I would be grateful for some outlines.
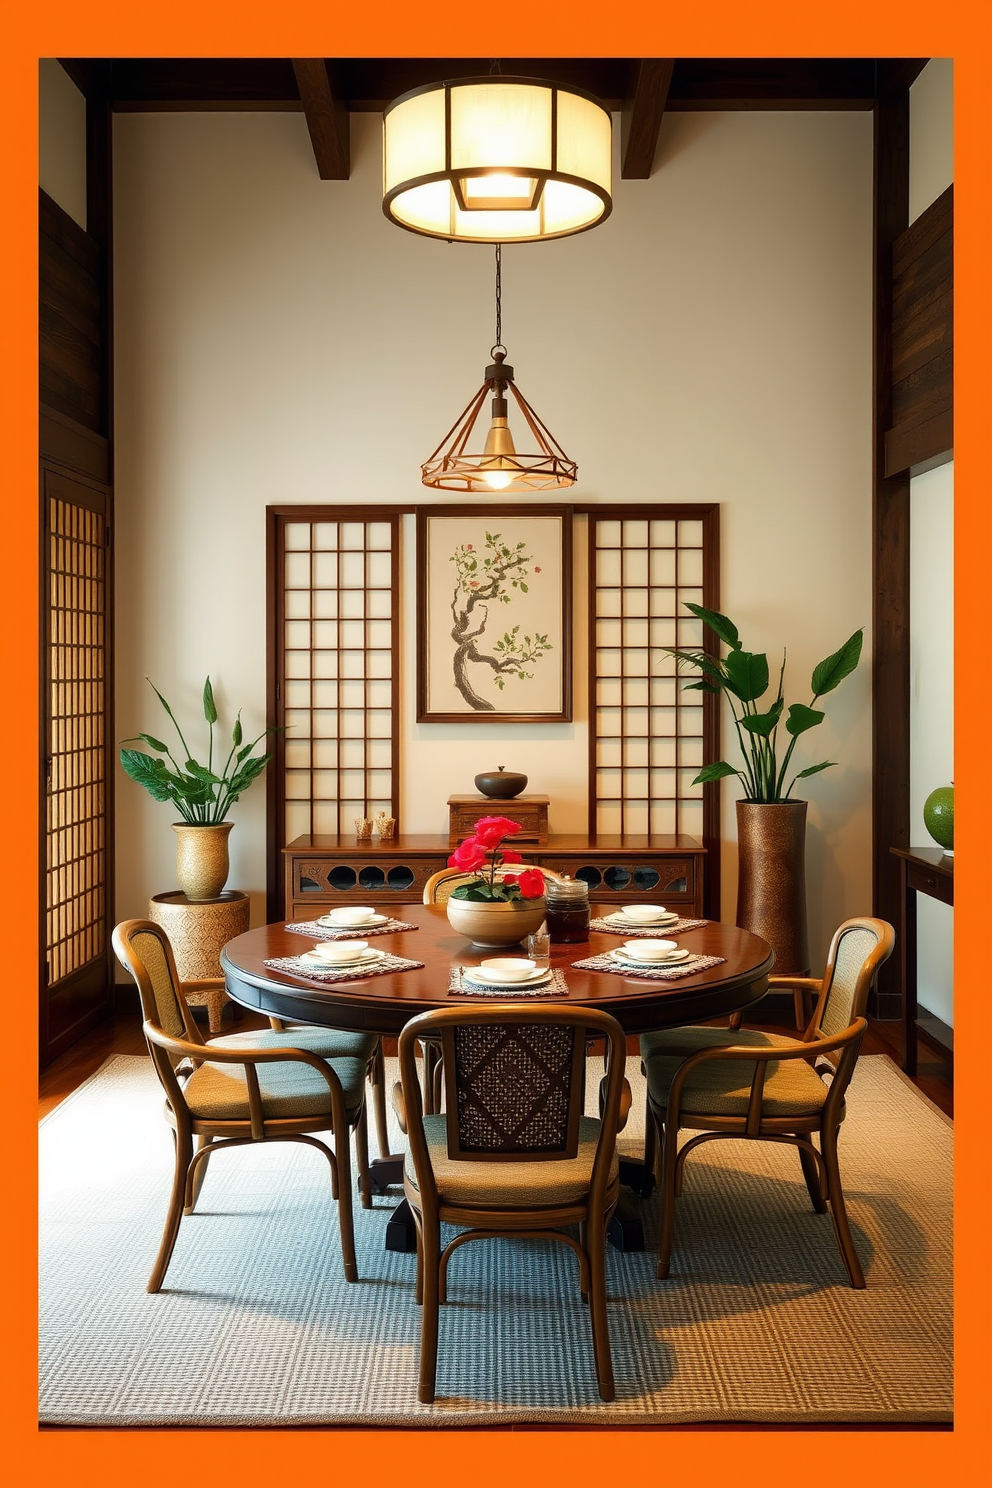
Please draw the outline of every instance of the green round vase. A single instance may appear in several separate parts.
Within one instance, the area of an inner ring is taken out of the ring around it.
[[[947,852],[953,851],[954,831],[954,785],[940,787],[931,792],[924,803],[923,814],[925,827],[934,840]]]

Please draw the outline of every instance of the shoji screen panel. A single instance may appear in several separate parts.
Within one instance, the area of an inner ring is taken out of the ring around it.
[[[41,1039],[43,1058],[57,1054],[109,1006],[109,930],[111,907],[111,823],[109,811],[110,725],[110,621],[111,613],[109,541],[110,493],[105,488],[43,466],[44,634],[42,708],[47,775],[42,826],[46,866],[43,911],[46,928],[47,987],[42,996]]]
[[[595,508],[589,512],[590,705],[589,832],[601,835],[667,836],[683,833],[703,840],[713,855],[718,845],[717,790],[691,784],[703,763],[716,756],[718,717],[711,696],[684,688],[692,673],[677,678],[676,663],[663,649],[675,646],[712,647],[700,622],[685,609],[685,601],[716,608],[718,591],[718,508],[714,506],[643,506]]]
[[[399,514],[341,507],[270,508],[269,577],[270,716],[284,731],[277,735],[270,787],[270,890],[280,884],[278,855],[286,843],[301,835],[354,835],[354,820],[384,811],[395,817],[399,813],[398,718],[398,654]]]

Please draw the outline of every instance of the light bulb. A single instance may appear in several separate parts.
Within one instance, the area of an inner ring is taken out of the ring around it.
[[[482,478],[491,489],[498,490],[504,489],[509,486],[513,478],[512,473],[505,470],[482,471]]]

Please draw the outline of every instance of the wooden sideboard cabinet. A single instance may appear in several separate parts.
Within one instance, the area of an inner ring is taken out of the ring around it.
[[[446,835],[401,835],[386,841],[359,842],[354,836],[309,835],[296,838],[285,849],[285,914],[288,921],[305,920],[326,912],[328,906],[367,902],[378,908],[420,902],[427,878],[447,865],[450,849]],[[646,902],[659,902],[682,913],[702,917],[705,849],[699,841],[689,836],[599,836],[552,834],[544,845],[521,844],[527,861],[588,882],[591,902],[612,907],[644,898]]]

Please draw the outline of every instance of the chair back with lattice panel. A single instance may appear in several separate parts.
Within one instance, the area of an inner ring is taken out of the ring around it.
[[[162,926],[148,920],[135,919],[120,923],[113,931],[112,942],[119,960],[135,981],[141,1002],[143,1019],[173,1038],[202,1045],[204,1041],[180,989],[180,981],[171,945]],[[169,1054],[153,1044],[150,1050],[157,1065],[162,1059],[174,1063]]]
[[[452,868],[440,870],[429,878],[424,886],[423,899],[424,904],[436,903],[441,904],[445,903],[454,888],[460,884],[475,881],[479,875],[473,872]],[[497,871],[497,878],[501,877],[503,871],[515,874],[528,869],[537,867],[546,879],[558,881],[561,876],[543,866],[530,863],[507,864],[505,870]]]
[[[832,1037],[840,1033],[865,1014],[868,996],[879,968],[891,955],[895,939],[894,929],[886,921],[868,917],[846,920],[834,934],[829,950],[822,986],[808,1035],[815,1037]]]

